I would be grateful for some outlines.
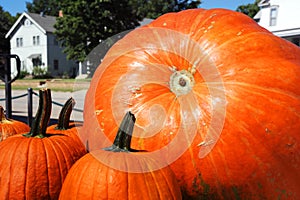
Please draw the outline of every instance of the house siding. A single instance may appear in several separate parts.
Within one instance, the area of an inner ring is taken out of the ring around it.
[[[267,6],[262,6],[259,13],[260,17],[258,21],[258,24],[263,27],[272,32],[273,34],[288,40],[299,46],[300,32],[300,20],[296,20],[300,18],[300,11],[299,13],[300,7],[299,0],[270,0]],[[276,24],[272,25],[271,24],[271,15],[272,9],[277,9],[276,18]]]
[[[47,38],[48,46],[47,44],[48,50],[48,60],[49,58],[48,65],[48,70],[51,71],[53,76],[63,76],[67,75],[73,77],[77,75],[76,73],[78,66],[78,64],[74,61],[67,60],[66,55],[67,54],[62,53],[63,49],[56,40],[54,34],[49,33]],[[56,59],[58,62],[58,69],[55,69],[54,63]]]

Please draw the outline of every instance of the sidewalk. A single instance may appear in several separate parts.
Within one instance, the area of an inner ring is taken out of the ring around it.
[[[52,101],[56,102],[60,104],[64,104],[67,100],[68,98],[72,97],[74,98],[76,103],[74,108],[82,111],[84,106],[84,101],[86,93],[87,90],[79,90],[81,91],[69,92],[58,92],[52,91],[51,93],[52,97]],[[28,108],[27,110],[28,102],[28,96],[27,96],[16,99],[12,99],[12,116],[23,116],[27,118],[28,114]],[[61,106],[53,104],[52,105],[52,109],[51,118],[53,119],[57,119],[59,115],[60,109],[61,111]],[[71,115],[71,120],[82,121],[83,121],[83,113],[79,111],[75,110],[74,109]],[[35,95],[33,95],[33,107],[32,111],[33,113],[33,117],[35,116],[38,106],[38,97]],[[23,94],[27,94],[27,90],[12,90],[12,97],[18,96]],[[5,91],[4,89],[0,89],[0,99],[5,98]],[[5,101],[0,101],[0,105],[1,105],[5,108]],[[33,91],[37,93],[39,93],[38,89]]]

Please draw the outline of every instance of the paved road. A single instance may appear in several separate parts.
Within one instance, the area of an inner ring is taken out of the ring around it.
[[[81,91],[71,92],[57,92],[53,91],[51,92],[52,96],[52,101],[56,102],[60,104],[64,104],[67,99],[71,97],[75,99],[76,103],[74,108],[76,109],[83,110],[84,104],[84,100],[86,92],[86,90],[79,90]],[[26,116],[28,116],[27,102],[28,104],[27,96],[21,98],[15,99],[12,102],[12,111],[13,111],[12,115],[15,116],[15,115],[28,117]],[[71,117],[71,120],[82,121],[83,121],[83,113],[79,111],[73,110]],[[51,118],[56,119],[57,119],[61,108],[60,106],[53,104],[52,105],[52,109]],[[35,95],[33,95],[33,116],[34,118],[38,105],[38,97]],[[27,94],[27,90],[12,90],[12,97],[18,96],[23,94]],[[0,89],[0,99],[6,98],[5,97],[5,91],[4,89]],[[0,105],[2,105],[5,109],[5,101],[0,101]],[[38,89],[33,92],[39,93]]]

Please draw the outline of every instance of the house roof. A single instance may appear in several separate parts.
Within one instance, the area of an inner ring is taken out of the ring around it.
[[[53,33],[55,30],[54,25],[56,21],[56,17],[55,16],[51,16],[39,14],[34,13],[24,12],[18,19],[11,28],[8,32],[5,37],[8,38],[12,36],[24,21],[26,19],[28,19],[34,24],[45,34],[48,32]]]
[[[54,25],[56,21],[56,17],[54,16],[43,15],[34,13],[26,13],[35,21],[47,32],[54,32],[55,30]]]

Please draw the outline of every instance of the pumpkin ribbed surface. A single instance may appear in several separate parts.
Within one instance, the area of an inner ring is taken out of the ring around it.
[[[100,150],[91,154],[87,154],[77,162],[74,165],[71,169],[65,181],[60,195],[60,199],[104,199],[126,199],[130,200],[141,199],[153,199],[151,200],[164,199],[181,199],[181,193],[176,179],[170,168],[161,169],[158,171],[134,173],[122,172],[109,166],[121,165],[132,165],[133,163],[138,166],[144,166],[149,165],[148,161],[142,162],[128,155],[128,153],[112,153],[119,155],[114,156],[111,152],[107,152]],[[105,158],[108,165],[101,163],[97,157]]]
[[[134,116],[131,112],[127,112],[124,117],[115,137],[113,144],[108,147],[90,152],[75,163],[68,174],[61,191],[59,200],[80,199],[122,199],[133,200],[137,199],[150,200],[180,200],[182,197],[179,185],[174,174],[168,166],[163,168],[156,169],[161,161],[153,159],[145,152],[140,152],[131,148],[132,131],[136,120]]]
[[[74,144],[74,140],[70,137],[60,135],[47,138],[27,138],[21,135],[17,135],[9,138],[1,143],[0,148],[1,155],[0,156],[0,186],[1,184],[0,193],[1,199],[57,199],[63,182],[66,176],[68,171],[78,158],[84,155],[83,152],[78,150],[79,146]]]

